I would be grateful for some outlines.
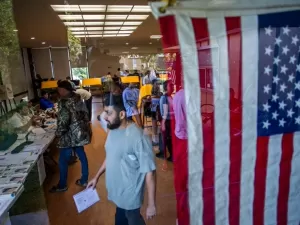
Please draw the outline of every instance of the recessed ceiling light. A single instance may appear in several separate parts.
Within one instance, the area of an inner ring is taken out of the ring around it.
[[[123,22],[107,22],[106,20],[105,25],[106,27],[106,25],[110,26],[119,25],[123,25]]]
[[[85,27],[86,30],[95,30],[93,31],[98,30],[103,30],[103,27]]]
[[[88,38],[95,37],[102,37],[102,35],[75,35],[75,37],[81,38],[88,37]]]
[[[105,12],[106,8],[106,6],[104,5],[79,5],[80,11],[85,12]]]
[[[152,43],[153,42],[149,42],[150,46]]]
[[[84,24],[84,22],[64,22],[65,26],[83,26]]]
[[[150,6],[146,5],[135,5],[131,11],[132,12],[151,12],[151,10]]]
[[[16,29],[12,30],[15,32],[18,32],[18,30]]]
[[[47,43],[46,42],[42,42],[43,45]]]
[[[72,33],[75,35],[86,34],[88,33],[85,31],[73,31]]]
[[[127,18],[127,20],[144,20],[150,15],[129,15]]]
[[[126,45],[129,45],[129,43],[126,43]]]
[[[103,31],[89,31],[88,34],[90,35],[99,34],[103,34]]]
[[[108,5],[107,8],[107,12],[130,12],[132,8],[132,5]]]
[[[138,27],[134,26],[126,26],[128,27],[124,26],[120,29],[123,30],[134,30]]]
[[[32,40],[36,39],[34,38],[36,37],[31,37]]]
[[[104,27],[104,30],[118,30],[122,27],[117,27],[111,26],[113,27]]]
[[[138,47],[133,47],[130,49],[138,49]]]
[[[61,12],[80,12],[79,6],[77,5],[51,5],[51,7],[52,7],[54,11]]]
[[[104,31],[104,34],[117,34],[119,32],[117,31]]]
[[[132,33],[134,31],[130,30],[132,31],[128,30],[126,31],[119,31],[119,33],[124,33],[122,34],[127,33]]]
[[[130,36],[130,34],[117,34],[118,37],[121,37]]]
[[[135,25],[139,25],[143,22],[139,21],[125,21],[123,25],[126,26]]]
[[[104,34],[103,37],[115,37],[117,35],[115,34]]]
[[[106,15],[105,19],[108,20],[125,20],[127,17],[127,15]]]
[[[82,20],[82,18],[83,20],[82,15],[57,15],[59,16],[61,20]]]
[[[105,17],[105,15],[83,15],[83,19],[86,20],[103,20]]]
[[[65,22],[63,23],[67,26],[85,26],[83,25],[89,26],[93,26],[102,25],[105,23],[102,21],[93,22],[91,21],[77,21],[75,22]]]
[[[103,27],[69,27],[68,29],[72,31],[78,31],[93,30],[103,30]]]
[[[151,35],[150,38],[153,39],[158,39],[162,38],[162,35]]]

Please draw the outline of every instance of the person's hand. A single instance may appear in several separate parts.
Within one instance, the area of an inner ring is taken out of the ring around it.
[[[162,120],[161,126],[161,130],[164,132],[166,129],[165,124],[165,120]]]
[[[98,179],[94,178],[93,179],[89,181],[87,186],[86,189],[90,188],[95,189],[98,182]]]
[[[151,219],[155,217],[153,216],[156,216],[156,209],[155,205],[148,205],[147,209],[146,210],[146,217],[147,219]]]

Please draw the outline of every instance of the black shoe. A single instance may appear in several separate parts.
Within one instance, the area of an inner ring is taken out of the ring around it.
[[[170,156],[166,159],[170,162],[173,162],[173,160],[171,156]]]
[[[51,193],[55,193],[64,192],[68,190],[68,187],[60,188],[58,184],[57,186],[53,186],[49,191]]]
[[[85,183],[81,183],[81,180],[79,179],[77,180],[76,180],[75,184],[81,187],[86,188],[88,183],[87,182]]]

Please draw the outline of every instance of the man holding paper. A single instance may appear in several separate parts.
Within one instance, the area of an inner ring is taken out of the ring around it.
[[[106,158],[95,177],[88,184],[87,188],[95,188],[100,176],[106,171],[106,186],[108,193],[108,199],[115,203],[117,207],[115,218],[115,225],[145,225],[145,222],[140,213],[140,210],[144,197],[145,182],[148,190],[148,206],[146,212],[147,219],[153,218],[156,213],[156,208],[155,197],[156,185],[155,172],[156,168],[150,139],[142,133],[144,131],[132,122],[127,120],[126,113],[121,96],[111,96],[105,100],[105,120],[107,121],[108,135],[105,146],[106,150]]]

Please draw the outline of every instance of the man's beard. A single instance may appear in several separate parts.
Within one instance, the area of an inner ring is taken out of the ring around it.
[[[121,125],[121,121],[119,117],[118,117],[111,123],[108,122],[107,127],[107,128],[111,130],[118,129]]]

